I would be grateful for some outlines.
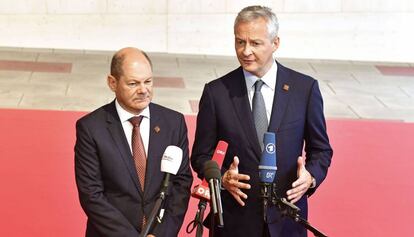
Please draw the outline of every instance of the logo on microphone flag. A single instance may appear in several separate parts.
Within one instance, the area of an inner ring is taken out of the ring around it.
[[[267,143],[269,144],[266,144],[266,149],[267,153],[272,154],[276,151],[276,149],[275,144],[271,143]]]

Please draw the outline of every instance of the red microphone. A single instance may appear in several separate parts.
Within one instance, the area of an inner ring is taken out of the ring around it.
[[[210,200],[210,195],[208,182],[204,179],[203,180],[201,184],[195,186],[190,196],[200,199],[204,199],[208,201]],[[225,157],[226,152],[228,147],[228,143],[220,140],[217,145],[213,155],[212,160],[217,162],[218,166],[221,167]]]
[[[192,191],[191,196],[200,200],[198,205],[198,209],[194,220],[189,223],[186,229],[187,233],[191,233],[197,227],[196,236],[202,236],[203,232],[203,224],[202,224],[204,217],[204,211],[207,205],[210,200],[210,191],[208,183],[204,178],[200,185],[196,185]],[[228,143],[223,141],[219,141],[212,157],[213,161],[217,162],[218,166],[221,167],[227,151]]]

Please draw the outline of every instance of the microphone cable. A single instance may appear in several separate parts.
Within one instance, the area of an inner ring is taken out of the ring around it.
[[[203,224],[204,212],[206,208],[207,202],[205,201],[200,201],[198,205],[198,209],[194,219],[187,225],[186,231],[188,234],[192,233],[196,228],[196,237],[202,237],[203,233],[203,228],[204,228]]]

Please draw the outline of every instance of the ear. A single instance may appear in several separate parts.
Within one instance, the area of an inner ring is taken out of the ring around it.
[[[272,43],[272,47],[274,53],[278,48],[280,43],[280,39],[277,35],[273,40]]]
[[[107,79],[107,83],[110,89],[114,92],[116,91],[117,85],[117,79],[111,75],[108,75]]]

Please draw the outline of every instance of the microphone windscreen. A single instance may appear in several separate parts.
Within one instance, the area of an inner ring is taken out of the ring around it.
[[[265,183],[272,183],[274,180],[276,173],[277,168],[276,163],[276,138],[275,133],[270,132],[266,132],[264,135],[264,149],[260,160],[259,171],[260,182]]]
[[[221,172],[219,167],[218,166],[217,162],[212,160],[211,160],[204,162],[204,169],[203,167],[205,179],[208,181],[211,179],[221,179]]]
[[[183,153],[182,149],[176,146],[171,145],[166,148],[166,149],[162,157],[161,164],[161,171],[166,173],[170,173],[171,174],[176,175],[178,171],[182,161]]]

